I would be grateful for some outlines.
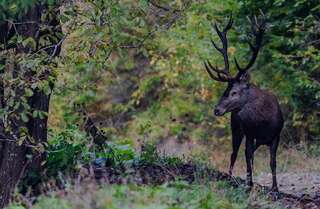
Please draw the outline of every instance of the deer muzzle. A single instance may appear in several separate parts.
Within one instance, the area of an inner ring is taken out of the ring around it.
[[[221,108],[217,107],[214,109],[214,115],[216,116],[220,116],[224,115],[225,112],[226,111]]]

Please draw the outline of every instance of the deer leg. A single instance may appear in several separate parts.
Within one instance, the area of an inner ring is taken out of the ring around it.
[[[256,143],[254,147],[254,154],[255,152],[260,146],[261,145]]]
[[[235,162],[236,161],[239,149],[240,146],[244,135],[240,129],[236,130],[232,130],[232,146],[233,150],[231,155],[230,160],[229,175],[232,175],[232,173]]]
[[[277,136],[273,141],[270,146],[270,165],[272,173],[272,191],[274,192],[278,192],[277,180],[276,175],[276,154],[279,142],[279,136]]]
[[[246,140],[246,147],[245,152],[247,168],[247,178],[246,182],[248,187],[252,187],[253,183],[252,178],[253,158],[254,148],[254,139],[252,138],[247,137]]]

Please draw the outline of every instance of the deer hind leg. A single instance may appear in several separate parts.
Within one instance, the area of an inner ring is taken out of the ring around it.
[[[277,180],[276,175],[276,155],[279,142],[279,136],[277,136],[273,141],[270,146],[270,165],[272,173],[272,191],[274,192],[278,192]]]
[[[249,137],[247,137],[246,140],[246,147],[245,152],[247,168],[247,178],[246,180],[247,186],[251,188],[253,184],[252,177],[253,162],[254,144],[254,139]]]
[[[240,129],[236,129],[238,130],[232,130],[232,146],[233,150],[231,155],[230,160],[229,175],[232,175],[233,168],[236,161],[240,145],[241,145],[243,138],[244,135]]]
[[[254,150],[254,154],[255,152],[260,146],[260,144],[256,143],[255,142]]]

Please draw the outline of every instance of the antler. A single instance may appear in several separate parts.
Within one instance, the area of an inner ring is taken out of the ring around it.
[[[211,42],[214,48],[223,55],[223,57],[225,65],[224,69],[220,69],[217,67],[213,67],[213,65],[207,60],[204,64],[207,71],[212,79],[223,82],[228,82],[232,80],[233,79],[230,73],[229,68],[228,51],[227,53],[228,48],[227,31],[231,29],[233,22],[232,15],[231,15],[228,23],[223,30],[224,31],[220,31],[216,23],[214,26],[214,28],[218,35],[222,43],[222,48],[218,47],[215,42],[212,39]],[[217,73],[216,74],[215,76],[213,72]]]
[[[234,58],[236,66],[239,72],[238,73],[236,77],[237,78],[238,78],[248,70],[252,67],[255,62],[256,59],[262,44],[263,37],[266,27],[266,21],[265,16],[261,11],[261,20],[259,21],[255,15],[254,18],[251,19],[251,27],[252,33],[255,38],[254,44],[252,44],[249,40],[248,43],[252,52],[252,55],[250,60],[248,64],[243,68],[240,66],[236,58]]]

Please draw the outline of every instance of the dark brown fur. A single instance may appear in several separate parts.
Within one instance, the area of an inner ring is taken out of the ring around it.
[[[283,124],[283,117],[277,100],[275,96],[267,91],[263,90],[252,84],[246,83],[248,84],[240,83],[244,81],[240,81],[229,85],[215,109],[215,115],[220,116],[227,112],[231,112],[232,143],[233,147],[233,151],[231,155],[231,161],[229,171],[230,175],[232,175],[232,170],[237,157],[238,150],[245,135],[246,138],[246,151],[245,151],[247,166],[247,180],[248,186],[252,186],[252,178],[253,156],[255,150],[261,145],[268,145],[270,148],[270,163],[273,179],[273,183],[272,187],[273,191],[278,191],[276,176],[276,154],[279,141],[279,137]],[[232,100],[231,92],[238,94],[240,98],[245,98],[239,106],[239,100]]]
[[[262,44],[263,37],[266,27],[265,15],[261,14],[261,19],[254,17],[251,21],[252,34],[255,38],[254,42],[249,42],[252,55],[247,65],[242,68],[235,58],[235,62],[238,72],[236,76],[232,76],[229,69],[228,48],[227,32],[232,28],[233,21],[231,16],[224,30],[220,30],[215,23],[214,28],[218,35],[222,43],[220,48],[215,42],[211,41],[213,46],[223,57],[225,65],[223,69],[214,66],[208,61],[204,63],[206,69],[212,79],[221,82],[227,82],[228,86],[221,98],[214,111],[216,116],[222,116],[227,112],[231,112],[232,143],[233,147],[229,172],[232,176],[233,167],[236,160],[239,148],[245,135],[246,140],[245,145],[246,149],[245,151],[247,167],[247,183],[250,189],[253,183],[252,180],[253,157],[254,151],[261,145],[266,145],[270,147],[270,165],[272,172],[273,179],[272,190],[276,192],[278,191],[276,176],[276,154],[280,137],[280,133],[283,127],[283,119],[279,104],[275,96],[267,91],[261,89],[250,83],[250,79],[249,70],[253,65],[257,57]]]

